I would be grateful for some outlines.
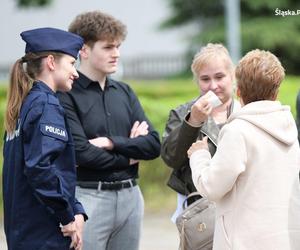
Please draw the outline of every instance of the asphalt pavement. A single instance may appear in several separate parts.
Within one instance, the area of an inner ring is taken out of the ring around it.
[[[177,250],[179,243],[178,235],[176,226],[170,220],[170,214],[162,214],[158,213],[156,214],[145,214],[143,225],[142,237],[141,238],[140,250]],[[7,248],[3,228],[3,224],[0,224],[0,250],[7,250]]]

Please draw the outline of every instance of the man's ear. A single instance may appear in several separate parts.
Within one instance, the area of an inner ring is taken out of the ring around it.
[[[90,49],[90,47],[88,45],[84,44],[82,48],[79,52],[81,60],[82,59],[87,59],[89,55]]]
[[[51,71],[55,70],[55,60],[54,56],[50,54],[51,55],[48,55],[46,59],[46,63],[48,67],[50,70]]]

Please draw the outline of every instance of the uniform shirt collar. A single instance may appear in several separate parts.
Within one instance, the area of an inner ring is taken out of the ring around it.
[[[89,78],[85,75],[79,71],[78,72],[79,75],[78,82],[83,88],[88,88],[88,86],[92,83],[100,84],[99,83],[98,81],[94,81]],[[106,77],[106,86],[108,87],[112,87],[116,88],[116,85],[114,81],[108,77]]]
[[[34,82],[34,86],[38,88],[44,92],[52,94],[52,95],[56,95],[56,93],[45,83],[42,81],[38,80]]]

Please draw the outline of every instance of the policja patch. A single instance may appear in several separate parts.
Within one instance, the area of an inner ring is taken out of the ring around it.
[[[68,135],[66,129],[53,124],[41,124],[40,126],[41,132],[45,135],[59,139],[64,141],[68,141]]]

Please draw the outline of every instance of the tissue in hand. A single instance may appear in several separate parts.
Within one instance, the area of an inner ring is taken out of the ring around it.
[[[203,97],[209,101],[213,108],[214,108],[222,104],[222,103],[215,93],[213,91],[209,90]]]

